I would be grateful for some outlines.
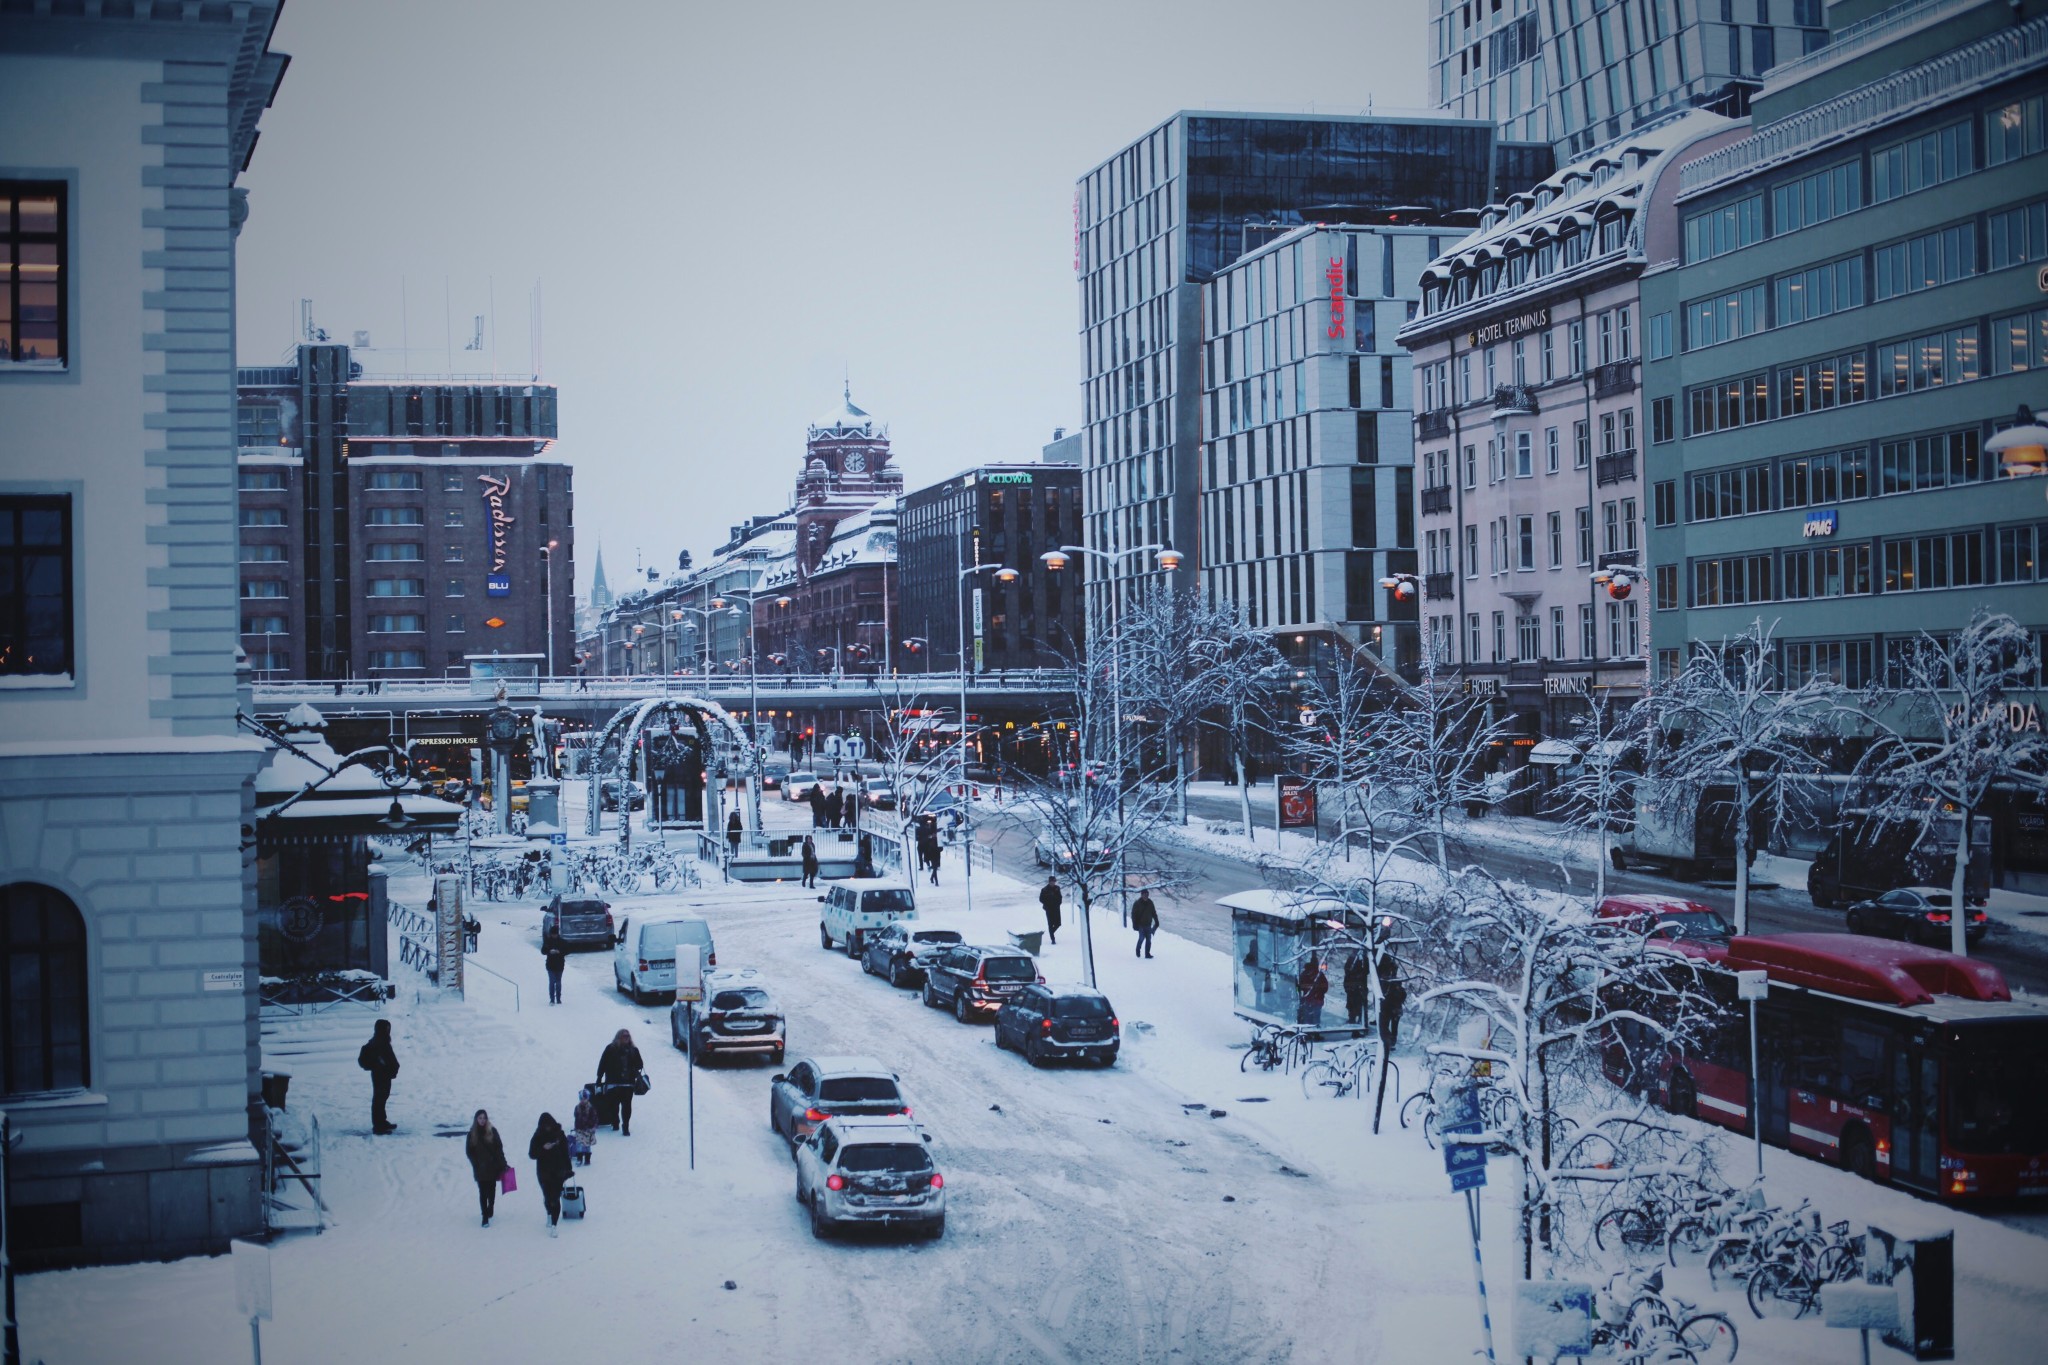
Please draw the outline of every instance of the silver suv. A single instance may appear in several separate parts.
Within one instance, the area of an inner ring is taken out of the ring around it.
[[[939,1238],[945,1227],[945,1182],[926,1148],[929,1138],[917,1124],[905,1118],[834,1117],[798,1146],[796,1157],[796,1198],[809,1209],[814,1237],[828,1239],[842,1226],[858,1224],[914,1227],[924,1238]]]
[[[813,1056],[800,1059],[785,1073],[771,1078],[770,1127],[795,1148],[818,1127],[835,1116],[888,1117],[910,1118],[911,1112],[901,1092],[897,1077],[874,1058],[857,1056]]]

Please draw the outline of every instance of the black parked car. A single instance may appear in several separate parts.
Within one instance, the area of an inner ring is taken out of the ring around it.
[[[1846,918],[1850,933],[1900,939],[1946,950],[1951,942],[1950,892],[1936,888],[1910,887],[1893,890],[1849,906]],[[1965,929],[1966,944],[1975,944],[1988,932],[1989,916],[1984,909],[1971,909]]]
[[[782,1063],[786,1045],[785,1016],[765,987],[754,982],[715,976],[706,979],[707,999],[701,1006],[679,1001],[671,1007],[672,1042],[679,1049],[687,1048],[693,1061],[706,1064],[715,1056],[765,1054],[773,1064]],[[685,1033],[694,1014],[693,1037]]]
[[[623,794],[630,809],[636,811],[644,809],[646,802],[646,789],[635,781],[615,779],[604,779],[600,785],[600,796],[601,810],[618,811]]]
[[[976,1016],[992,1013],[1026,986],[1044,983],[1032,956],[1016,948],[962,944],[946,948],[928,957],[921,999],[930,1008],[950,1008],[961,1023],[971,1022]]]
[[[901,988],[919,985],[924,980],[926,960],[942,948],[963,943],[963,936],[958,930],[922,927],[914,920],[896,922],[865,935],[860,958],[862,969],[869,974],[884,978],[893,986]]]
[[[995,1045],[1015,1049],[1037,1066],[1055,1058],[1095,1059],[1105,1066],[1114,1065],[1120,1044],[1120,1024],[1106,996],[1088,987],[1029,985],[1003,1004],[995,1019]]]

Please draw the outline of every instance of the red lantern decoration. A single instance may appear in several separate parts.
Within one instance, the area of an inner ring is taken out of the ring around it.
[[[1612,599],[1618,601],[1627,599],[1632,591],[1632,580],[1625,576],[1617,576],[1608,583],[1608,591]]]
[[[1398,583],[1394,589],[1394,597],[1399,601],[1404,601],[1413,596],[1414,592],[1413,584],[1404,579]]]

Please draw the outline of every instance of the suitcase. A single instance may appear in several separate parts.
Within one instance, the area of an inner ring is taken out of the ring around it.
[[[561,1193],[561,1213],[564,1218],[581,1219],[587,1215],[587,1200],[583,1187],[578,1183],[571,1183],[564,1186]]]

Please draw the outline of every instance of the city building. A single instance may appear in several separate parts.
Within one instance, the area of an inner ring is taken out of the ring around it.
[[[1659,250],[1658,214],[1668,219],[1679,166],[1744,134],[1745,126],[1710,112],[1687,110],[1484,210],[1479,230],[1436,257],[1420,275],[1421,311],[1399,332],[1416,370],[1414,431],[1422,544],[1421,613],[1436,664],[1473,689],[1500,696],[1522,737],[1564,737],[1591,695],[1627,704],[1643,695],[1647,642],[1641,587],[1649,501],[1640,455],[1645,422],[1637,371],[1644,330],[1638,279]],[[1568,757],[1564,749],[1527,747],[1538,765]]]
[[[1885,678],[1887,658],[1923,634],[1954,631],[1979,607],[2005,613],[2037,632],[2048,626],[2048,514],[2038,482],[2006,483],[1984,444],[2025,405],[2048,408],[2048,275],[2048,2],[1914,0],[1835,34],[1827,48],[1773,76],[1756,98],[1754,131],[1680,169],[1673,213],[1652,221],[1642,292],[1649,447],[1651,633],[1660,677],[1681,667],[1684,643],[1733,637],[1760,620],[1775,628],[1778,672],[1788,686],[1823,675],[1855,688]],[[1994,827],[1996,864],[2048,874],[2048,823],[2038,808],[2002,811]]]
[[[575,632],[572,472],[568,463],[547,457],[557,434],[556,390],[528,379],[500,382],[369,376],[346,344],[300,343],[291,366],[244,367],[237,373],[242,643],[259,677],[268,679],[417,678],[466,674],[473,659],[517,659],[531,671],[568,671]]]
[[[1429,22],[1430,102],[1441,113],[1495,123],[1511,139],[1553,143],[1560,159],[1575,159],[1681,109],[1700,106],[1740,118],[1765,72],[1827,43],[1825,10],[1869,12],[1882,6],[1882,0],[1655,0],[1627,5],[1601,0],[1433,0]]]
[[[898,509],[899,570],[895,667],[901,671],[954,670],[960,666],[962,624],[968,632],[967,667],[976,670],[1054,667],[1078,658],[1086,640],[1081,610],[1086,561],[1078,556],[1064,570],[1050,570],[1040,555],[1081,541],[1081,472],[1077,464],[1058,458],[1074,449],[1074,438],[1060,433],[1045,449],[1041,463],[984,464],[903,496]],[[961,570],[978,564],[1008,567],[1018,574],[1014,582],[1002,583],[990,572],[963,577]]]
[[[1080,177],[1075,202],[1075,267],[1080,285],[1080,347],[1083,361],[1085,545],[1103,557],[1090,564],[1091,598],[1100,607],[1114,586],[1132,579],[1194,587],[1210,547],[1199,543],[1205,359],[1204,285],[1247,250],[1291,227],[1317,223],[1442,223],[1493,198],[1496,186],[1517,186],[1539,180],[1551,167],[1549,147],[1505,144],[1490,124],[1441,118],[1303,116],[1182,111]],[[1162,570],[1151,546],[1171,546],[1183,556],[1178,571]]]
[[[235,185],[289,59],[268,48],[278,3],[9,7],[0,28],[0,126],[8,130],[0,183],[0,259],[15,263],[0,280],[0,406],[6,411],[0,494],[0,754],[0,1092],[14,1144],[7,1157],[5,1235],[13,1264],[28,1267],[225,1252],[232,1238],[264,1232],[256,874],[243,853],[264,744],[237,731],[233,260],[247,194]]]

